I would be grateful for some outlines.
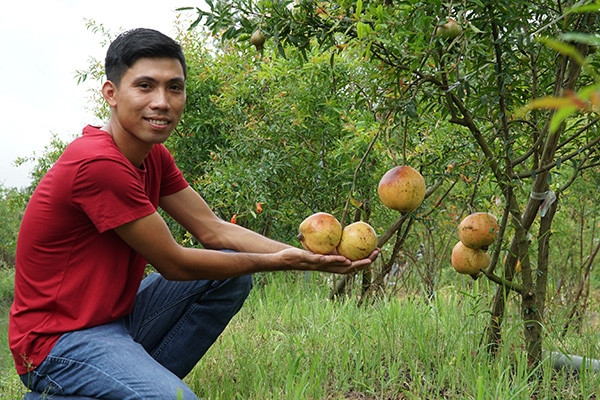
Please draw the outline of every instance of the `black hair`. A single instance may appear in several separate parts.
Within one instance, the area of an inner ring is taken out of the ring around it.
[[[179,60],[183,69],[184,75],[184,79],[187,75],[187,70],[185,58],[181,46],[176,41],[160,32],[152,29],[142,28],[138,28],[121,33],[110,45],[107,52],[105,60],[105,71],[107,78],[118,86],[122,77],[129,68],[140,58],[173,58]]]

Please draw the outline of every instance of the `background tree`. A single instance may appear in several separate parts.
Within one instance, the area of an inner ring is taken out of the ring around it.
[[[571,113],[536,107],[530,113],[516,115],[519,108],[542,96],[558,98],[591,84],[594,78],[592,71],[598,60],[589,41],[580,40],[572,46],[558,45],[550,39],[573,32],[586,37],[596,31],[598,5],[592,3],[504,1],[420,2],[339,1],[261,2],[232,1],[208,2],[209,11],[197,9],[198,18],[194,25],[202,23],[225,40],[236,38],[244,40],[258,28],[268,38],[266,43],[291,62],[299,57],[306,63],[319,51],[333,68],[341,60],[354,59],[361,62],[363,70],[374,71],[369,82],[360,81],[361,90],[377,125],[376,159],[410,164],[420,169],[431,187],[445,189],[435,202],[430,199],[418,213],[400,217],[385,234],[383,238],[397,238],[384,272],[391,272],[397,262],[412,219],[426,217],[442,219],[435,211],[446,199],[458,200],[470,191],[469,201],[462,204],[453,201],[460,211],[457,216],[479,209],[494,212],[501,217],[500,238],[491,250],[492,262],[483,274],[499,285],[493,304],[487,339],[490,351],[494,354],[500,341],[506,299],[512,291],[520,297],[523,331],[531,365],[536,365],[542,358],[542,331],[549,274],[552,226],[561,198],[578,178],[597,167],[597,119],[595,115],[593,90],[587,91],[584,100],[591,99],[593,107],[571,105]],[[452,34],[443,33],[449,16],[459,24]],[[424,234],[422,243],[432,243],[431,237]],[[572,114],[573,107],[584,110],[584,114]],[[428,226],[439,228],[439,222]]]
[[[66,143],[54,135],[48,145],[47,144],[41,154],[32,154],[26,157],[20,157],[15,160],[15,165],[20,165],[32,161],[34,165],[29,175],[30,183],[28,187],[24,188],[6,187],[0,184],[0,218],[3,228],[0,233],[0,259],[1,265],[13,266],[15,261],[16,246],[18,233],[23,215],[28,201],[39,181],[60,155],[64,149]]]
[[[0,232],[0,265],[14,265],[17,235],[21,219],[29,196],[22,190],[15,188],[7,188],[0,184],[0,221],[2,221],[3,228]]]

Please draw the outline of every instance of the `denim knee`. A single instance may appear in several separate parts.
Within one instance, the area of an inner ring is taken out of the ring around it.
[[[246,298],[249,294],[253,286],[253,282],[252,275],[243,275],[236,278],[234,278],[235,283],[237,287],[241,297]]]

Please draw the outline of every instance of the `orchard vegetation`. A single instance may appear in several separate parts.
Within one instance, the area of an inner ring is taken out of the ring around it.
[[[258,184],[236,209],[228,209],[228,214],[252,215],[252,203],[263,202],[257,195],[277,191],[283,199],[291,186],[302,190],[289,198],[292,211],[275,204],[274,208],[289,215],[323,209],[342,215],[342,224],[351,219],[368,221],[380,228],[381,266],[362,278],[363,298],[382,291],[382,284],[395,267],[422,268],[424,295],[434,296],[439,271],[456,236],[456,226],[465,214],[486,212],[498,215],[500,222],[499,238],[490,250],[491,262],[481,275],[497,284],[485,341],[492,355],[501,343],[507,298],[517,296],[523,323],[523,338],[531,367],[542,360],[546,305],[553,282],[578,299],[569,303],[573,317],[586,311],[591,266],[600,245],[594,236],[596,207],[590,203],[580,231],[578,276],[561,276],[561,263],[552,245],[561,238],[557,232],[586,198],[575,188],[598,177],[598,112],[600,108],[600,82],[598,75],[598,3],[501,1],[495,2],[342,1],[254,2],[234,0],[208,3],[208,10],[196,9],[198,17],[192,26],[206,25],[221,42],[226,53],[232,55],[247,42],[247,36],[257,29],[268,39],[252,63],[240,63],[247,71],[242,82],[224,81],[225,89],[249,85],[240,104],[244,112],[239,123],[231,127],[231,152],[214,164],[235,162],[236,169],[254,148],[246,179],[259,170],[267,187]],[[381,208],[373,191],[377,180],[390,165],[409,164],[427,178],[428,200],[415,212],[397,214]],[[294,156],[279,159],[284,166],[272,159],[293,150]],[[410,259],[419,249],[422,259]],[[237,141],[245,145],[236,151]],[[294,171],[290,180],[285,171]]]
[[[200,393],[211,385],[213,398],[235,398],[225,389],[237,375],[254,384],[242,398],[260,398],[260,381],[272,372],[279,387],[263,388],[268,398],[480,398],[599,398],[600,379],[594,372],[582,371],[581,377],[553,374],[549,354],[556,352],[600,359],[600,280],[596,270],[600,245],[600,212],[596,190],[600,182],[600,53],[600,3],[593,1],[466,0],[457,2],[384,0],[284,1],[216,0],[194,7],[182,7],[179,36],[188,60],[187,105],[182,121],[167,144],[191,185],[200,192],[220,217],[299,247],[298,226],[307,216],[322,211],[336,216],[344,227],[358,220],[374,226],[382,252],[372,269],[353,277],[259,276],[248,315],[218,343],[214,354],[189,377]],[[458,226],[465,217],[481,211],[496,216],[499,228],[495,242],[485,248],[490,264],[471,276],[456,273],[450,262],[453,247],[459,241]],[[1,188],[0,201],[3,224],[2,261],[11,266],[18,225],[28,194],[65,145],[54,138],[32,173],[32,185],[28,190]],[[425,199],[416,210],[401,212],[384,206],[378,196],[377,186],[385,172],[398,165],[411,166],[426,179]],[[270,329],[260,309],[281,296],[276,287],[289,287],[295,301],[314,305],[274,311],[275,324]],[[103,79],[100,63],[92,63],[79,79]],[[198,245],[194,238],[170,221],[177,239],[190,246]],[[324,314],[343,322],[340,333],[330,332]],[[310,328],[337,342],[330,350]],[[94,23],[89,26],[105,39],[113,35]],[[252,377],[248,371],[252,354],[260,359]],[[340,343],[361,337],[360,344],[346,349]],[[106,109],[96,97],[97,115],[106,116]],[[236,338],[249,324],[253,332]],[[443,315],[456,307],[455,319]]]

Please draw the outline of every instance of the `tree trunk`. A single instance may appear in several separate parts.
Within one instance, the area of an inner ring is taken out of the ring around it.
[[[550,206],[545,216],[541,217],[539,230],[538,249],[538,264],[536,272],[536,279],[533,303],[532,305],[524,295],[522,312],[525,330],[524,335],[526,339],[529,365],[533,367],[538,365],[542,359],[543,325],[548,275],[549,253],[551,234],[551,227],[553,219],[557,209],[558,199],[550,205]],[[533,309],[527,307],[532,306]]]
[[[538,275],[534,284],[531,270],[528,260],[522,260],[524,285],[525,290],[522,295],[521,309],[525,330],[524,334],[530,363],[537,364],[542,357],[542,323],[547,281],[547,264],[550,227],[556,210],[556,202],[554,202],[541,222],[540,227],[540,234],[547,232],[538,238],[540,242],[539,257],[545,257],[546,262],[538,263]],[[519,240],[517,236],[525,234],[529,231],[538,213],[542,201],[530,197],[521,217],[515,207],[511,207],[511,213],[516,222],[516,233],[512,239],[504,270],[504,278],[508,281],[512,281],[518,256],[522,255],[527,256],[528,245],[523,239]],[[508,287],[500,286],[494,296],[490,323],[487,330],[487,341],[489,352],[495,354],[501,339],[501,327],[505,310],[505,301],[509,291]],[[574,90],[581,71],[581,66],[567,57],[562,57],[561,62],[557,65],[554,95],[561,96],[565,90]],[[551,113],[546,123],[542,134],[547,135],[543,145],[543,150],[539,159],[539,163],[534,169],[551,164],[554,160],[559,138],[564,126],[553,132],[549,132],[549,123],[553,113]],[[551,169],[545,169],[536,174],[531,191],[533,193],[542,193],[548,190],[548,176]],[[595,20],[593,15],[588,15],[579,21],[580,28],[585,31],[592,27]],[[580,44],[576,46],[584,58],[588,55],[589,49],[587,45]]]

